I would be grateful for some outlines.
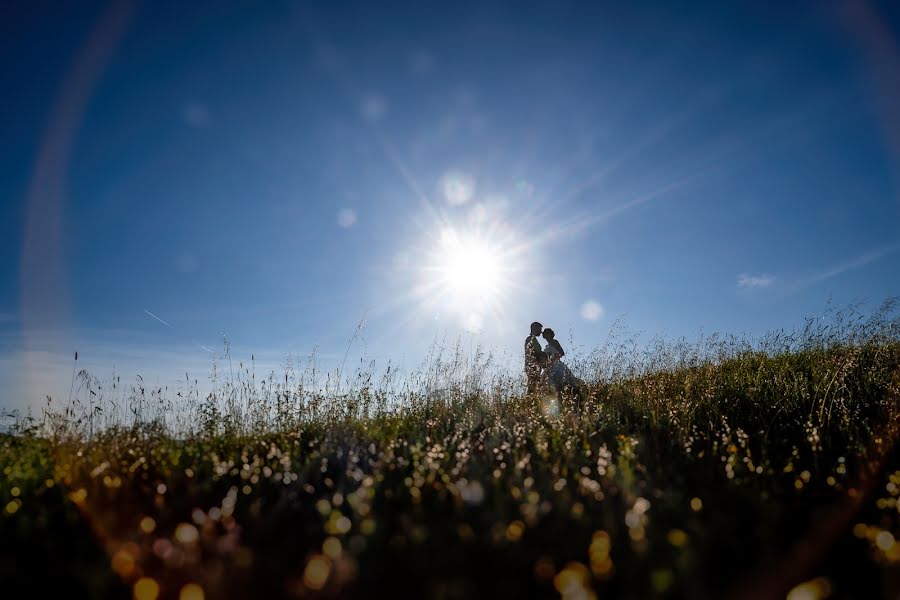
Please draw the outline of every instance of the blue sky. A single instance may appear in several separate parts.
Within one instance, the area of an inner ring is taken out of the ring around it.
[[[618,316],[634,330],[692,337],[700,330],[755,334],[795,324],[833,302],[866,301],[870,307],[900,292],[900,124],[898,11],[886,3],[697,3],[688,9],[667,3],[481,2],[464,3],[228,2],[17,3],[5,4],[0,128],[0,377],[6,383],[0,405],[17,408],[68,388],[75,349],[81,366],[167,382],[188,370],[202,378],[226,334],[238,359],[252,354],[269,366],[317,348],[325,366],[339,363],[357,324],[365,316],[364,340],[350,354],[415,366],[433,341],[457,338],[516,356],[530,322],[537,318],[586,350],[601,342]],[[459,250],[485,255],[474,283],[454,280]]]

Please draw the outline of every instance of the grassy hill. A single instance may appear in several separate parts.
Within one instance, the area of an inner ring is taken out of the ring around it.
[[[611,343],[574,366],[589,381],[583,404],[522,396],[520,383],[471,369],[441,391],[358,375],[345,392],[325,394],[290,376],[257,380],[255,375],[228,379],[207,396],[131,388],[124,419],[102,400],[111,389],[88,385],[77,401],[34,422],[22,421],[0,440],[0,581],[5,589],[31,593],[63,591],[70,595],[194,598],[382,596],[453,598],[534,596],[574,598],[613,597],[898,597],[900,591],[900,325],[893,302],[871,316],[836,311],[789,335],[779,331],[758,341],[712,337],[697,342]],[[447,363],[437,359],[428,373],[447,373]]]

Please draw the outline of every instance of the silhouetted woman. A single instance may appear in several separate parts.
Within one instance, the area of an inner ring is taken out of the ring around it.
[[[548,378],[551,384],[558,394],[568,394],[574,396],[577,401],[580,395],[580,382],[561,360],[565,353],[559,341],[555,339],[555,334],[551,328],[544,328],[542,336],[547,342],[547,346],[543,349],[546,359]]]

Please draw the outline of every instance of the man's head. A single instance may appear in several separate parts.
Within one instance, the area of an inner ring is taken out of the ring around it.
[[[533,335],[537,336],[541,334],[542,330],[543,327],[541,323],[537,322],[533,322],[530,327],[531,336],[532,335]]]

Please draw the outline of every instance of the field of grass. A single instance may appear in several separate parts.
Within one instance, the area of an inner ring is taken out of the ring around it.
[[[482,355],[465,364],[436,355],[414,383],[355,372],[344,390],[311,386],[303,372],[258,378],[251,368],[217,365],[208,398],[191,386],[172,392],[94,380],[83,373],[73,400],[32,420],[18,419],[0,442],[0,588],[11,597],[61,592],[69,596],[161,598],[318,597],[595,597],[898,598],[900,592],[900,317],[891,301],[865,319],[855,310],[833,311],[793,333],[778,332],[759,340],[711,337],[695,342],[631,342],[617,337],[571,366],[588,381],[588,399],[580,406],[521,395],[521,381],[493,373]]]

